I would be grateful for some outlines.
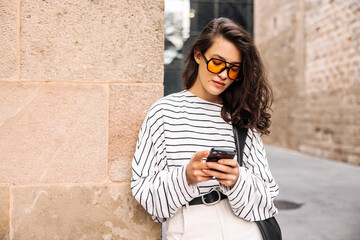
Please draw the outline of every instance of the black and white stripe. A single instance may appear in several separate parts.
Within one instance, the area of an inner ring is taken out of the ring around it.
[[[259,134],[249,129],[244,152],[244,166],[240,168],[240,176],[234,187],[230,189],[219,184],[215,179],[195,185],[188,185],[186,181],[185,169],[190,158],[195,152],[208,149],[212,147],[230,147],[235,148],[235,144],[231,124],[225,122],[220,116],[221,105],[208,102],[199,98],[186,90],[163,98],[154,103],[147,115],[140,130],[135,153],[132,164],[132,179],[131,186],[133,195],[152,216],[155,221],[161,222],[175,214],[181,207],[194,198],[218,189],[228,196],[230,204],[235,214],[249,221],[261,220],[274,215],[277,211],[273,203],[273,199],[278,193],[278,187],[273,178],[269,169],[263,144]]]

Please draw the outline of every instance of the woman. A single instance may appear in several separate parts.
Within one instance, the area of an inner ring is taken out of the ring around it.
[[[183,74],[186,90],[165,97],[157,101],[150,109],[141,128],[132,165],[133,174],[131,186],[133,195],[157,222],[167,222],[166,239],[263,239],[255,221],[263,220],[272,216],[278,212],[273,203],[274,198],[278,193],[278,188],[269,169],[264,147],[259,134],[269,134],[270,120],[269,112],[272,101],[272,95],[259,54],[249,34],[240,26],[229,19],[219,18],[211,21],[203,30],[193,45],[186,59],[187,65]],[[208,162],[202,161],[208,156],[210,147],[235,148],[232,125],[249,128],[243,157],[243,166],[239,167],[236,159],[222,159],[217,162]]]

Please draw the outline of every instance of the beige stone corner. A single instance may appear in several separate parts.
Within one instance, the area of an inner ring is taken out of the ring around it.
[[[60,1],[25,0],[21,2],[22,15],[21,20],[21,79],[26,80],[37,79],[57,81],[62,80],[96,81],[107,82],[162,82],[163,70],[163,46],[164,42],[163,29],[163,18],[164,0],[158,0],[153,1],[143,0],[127,1],[123,0],[117,1],[113,0],[105,1],[92,0],[88,1],[74,1],[70,0]]]
[[[17,77],[17,25],[17,1],[1,1],[0,8],[0,53],[0,79],[16,79]]]
[[[149,108],[155,101],[163,96],[163,85],[157,84],[145,85],[139,84],[134,85],[124,84],[110,85],[110,105],[109,138],[109,175],[112,181],[121,181],[131,179],[131,162],[135,149],[138,132]]]
[[[108,109],[107,105],[108,97],[106,86],[96,85],[53,84],[49,83],[38,84],[0,83],[0,183],[38,183],[51,182],[55,183],[70,182],[103,182],[107,180],[106,168],[107,164],[107,127],[108,123],[107,114]]]
[[[9,187],[4,185],[0,185],[0,239],[3,240],[9,240],[9,223],[10,221],[9,217],[10,199]]]
[[[131,195],[129,184],[119,184],[115,185],[98,185],[80,186],[82,185],[61,186],[13,187],[12,190],[14,207],[11,214],[12,233],[13,239],[20,240],[25,240],[34,239],[41,240],[60,239],[64,240],[83,239],[92,239],[111,240],[126,239],[130,240],[147,239],[161,239],[161,225],[156,223],[152,222],[150,217]]]

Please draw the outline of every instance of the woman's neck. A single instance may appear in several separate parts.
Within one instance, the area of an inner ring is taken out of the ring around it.
[[[204,89],[198,86],[197,85],[196,81],[192,87],[188,89],[189,92],[198,97],[209,102],[215,103],[218,104],[222,104],[222,103],[221,99],[219,95],[213,95],[208,92]]]

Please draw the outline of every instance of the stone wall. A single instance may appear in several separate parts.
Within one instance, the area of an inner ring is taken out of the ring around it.
[[[269,77],[274,89],[275,99],[273,108],[274,112],[272,131],[271,137],[264,137],[267,143],[297,150],[318,156],[358,164],[360,164],[360,2],[356,0],[259,0],[255,0],[255,39],[267,68]]]
[[[131,163],[138,131],[148,109],[152,103],[163,95],[163,18],[164,0],[105,1],[95,0],[73,1],[23,0],[11,1],[0,2],[0,207],[0,240],[97,239],[161,239],[161,225],[153,223],[143,208],[132,198],[130,189]]]

